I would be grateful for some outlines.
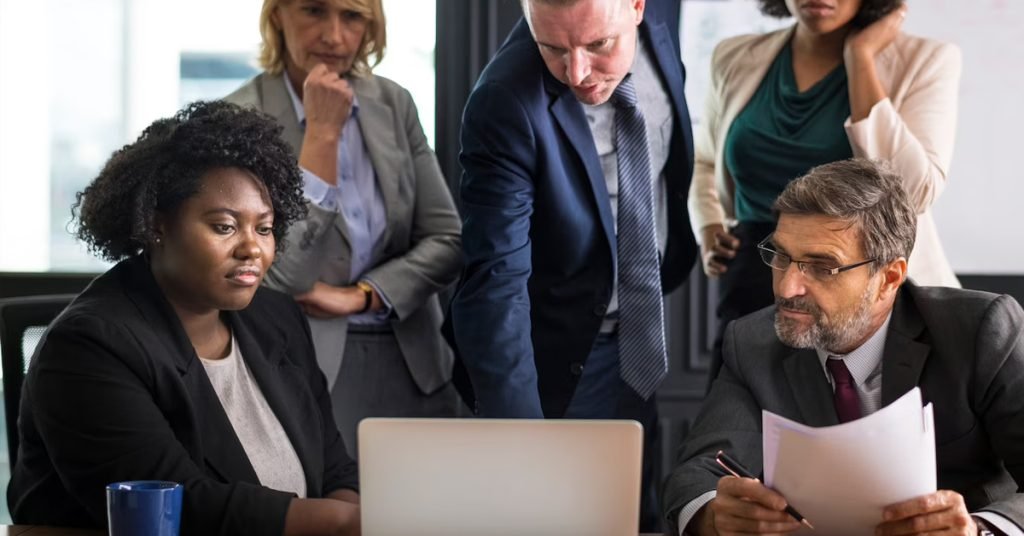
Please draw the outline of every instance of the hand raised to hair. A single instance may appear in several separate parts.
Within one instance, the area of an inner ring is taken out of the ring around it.
[[[844,49],[844,60],[849,63],[859,60],[873,60],[878,54],[892,43],[900,32],[908,10],[906,3],[904,3],[886,15],[862,29],[851,31],[846,38]]]

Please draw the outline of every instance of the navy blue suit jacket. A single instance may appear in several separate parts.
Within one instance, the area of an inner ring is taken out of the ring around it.
[[[463,220],[464,275],[453,300],[449,319],[457,353],[471,381],[478,413],[487,417],[560,417],[566,410],[609,303],[616,271],[616,237],[605,180],[583,108],[568,87],[549,74],[525,21],[520,22],[481,75],[465,109],[461,134],[463,175],[460,189]],[[663,289],[668,292],[684,281],[696,257],[697,248],[689,227],[686,202],[693,161],[691,125],[683,91],[684,76],[678,40],[679,1],[649,0],[639,32],[670,95],[675,116],[669,159],[664,170],[668,196],[669,241],[662,263]]]

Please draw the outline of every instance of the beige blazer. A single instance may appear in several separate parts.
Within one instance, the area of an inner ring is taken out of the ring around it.
[[[901,34],[876,59],[878,75],[889,96],[874,106],[867,118],[852,124],[849,117],[844,125],[855,156],[887,161],[903,176],[910,201],[919,215],[916,244],[909,262],[909,275],[919,285],[960,286],[944,254],[931,213],[930,207],[944,189],[954,146],[959,82],[961,71],[961,53],[956,45]],[[695,168],[688,199],[691,224],[699,241],[702,227],[723,222],[734,217],[733,181],[723,162],[724,142],[731,124],[756,91],[775,57],[792,35],[793,27],[765,34],[740,36],[726,39],[717,46],[712,57],[711,85],[695,141]]]
[[[443,316],[437,293],[455,280],[461,268],[461,223],[438,163],[424,136],[412,98],[403,87],[385,78],[372,75],[350,80],[360,103],[360,129],[380,185],[387,212],[387,227],[378,247],[383,262],[362,275],[377,285],[393,307],[392,327],[409,371],[421,391],[428,394],[441,388],[451,379],[453,355],[440,333]],[[309,215],[289,228],[284,250],[278,255],[264,282],[270,287],[293,295],[308,291],[317,280],[333,285],[349,285],[351,251],[346,224],[339,214],[308,203]],[[282,76],[263,73],[224,99],[243,105],[252,106],[276,118],[283,128],[282,136],[299,155],[304,136]],[[318,362],[332,388],[339,371],[347,333],[347,318],[309,319]]]

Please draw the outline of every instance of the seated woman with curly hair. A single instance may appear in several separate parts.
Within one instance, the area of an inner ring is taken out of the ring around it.
[[[289,225],[304,215],[301,177],[273,119],[224,102],[197,103],[148,127],[136,141],[116,152],[97,178],[77,197],[78,236],[99,256],[119,263],[91,283],[49,328],[32,359],[24,386],[19,419],[20,450],[7,495],[16,523],[100,527],[105,526],[105,485],[117,481],[152,479],[175,481],[184,487],[181,534],[359,534],[359,514],[356,469],[335,426],[325,379],[316,363],[308,326],[293,298],[259,286]]]

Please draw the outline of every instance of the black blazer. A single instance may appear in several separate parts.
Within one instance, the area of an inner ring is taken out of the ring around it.
[[[156,283],[144,257],[121,262],[92,283],[50,326],[32,359],[23,390],[19,420],[20,450],[8,490],[8,501],[15,523],[105,527],[105,485],[115,481],[156,479],[180,482],[184,487],[182,534],[281,534],[291,494],[262,487],[181,324]],[[335,426],[325,379],[317,365],[307,323],[292,298],[261,287],[247,309],[224,313],[256,382],[285,430],[304,469],[308,497],[322,497],[341,488],[357,489],[356,469]]]

